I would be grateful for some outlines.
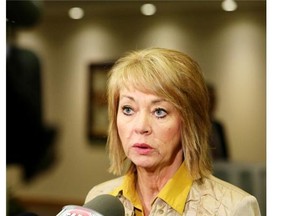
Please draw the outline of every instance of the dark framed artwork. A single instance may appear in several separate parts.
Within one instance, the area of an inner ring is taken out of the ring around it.
[[[89,69],[89,82],[88,115],[88,136],[91,141],[106,141],[107,137],[108,121],[107,96],[106,93],[107,77],[108,71],[112,68],[113,63],[105,63],[101,64],[90,64]]]

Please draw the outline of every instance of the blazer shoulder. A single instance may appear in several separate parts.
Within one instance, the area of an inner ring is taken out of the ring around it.
[[[250,194],[242,189],[230,183],[220,179],[212,175],[207,178],[207,184],[209,184],[212,188],[221,190],[222,191],[226,191],[232,193],[236,195],[240,198],[242,198],[246,196],[249,196]]]
[[[217,200],[221,200],[225,205],[230,206],[236,205],[237,203],[245,198],[249,197],[253,197],[252,195],[240,188],[232,184],[222,180],[214,176],[210,176],[210,177],[206,179],[206,187],[209,188],[212,193]]]
[[[198,181],[194,182],[190,192],[190,200],[198,199],[201,203],[202,211],[206,212],[213,212],[213,214],[222,215],[243,215],[248,216],[252,215],[255,216],[260,214],[258,203],[255,197],[245,191],[234,185],[220,179],[211,175],[210,177],[204,178],[202,182]]]
[[[123,180],[123,176],[113,179],[107,181],[99,184],[93,187],[88,193],[85,199],[85,203],[89,202],[91,200],[95,197],[102,194],[109,194],[113,192],[116,188],[120,186]]]

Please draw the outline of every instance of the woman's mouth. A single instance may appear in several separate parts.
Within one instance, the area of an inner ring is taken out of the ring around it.
[[[150,145],[143,143],[136,143],[132,146],[133,148],[133,150],[134,148],[136,152],[141,155],[145,155],[150,154],[153,150],[153,149]]]

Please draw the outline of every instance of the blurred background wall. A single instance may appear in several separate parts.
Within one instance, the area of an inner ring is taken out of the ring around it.
[[[114,177],[106,171],[109,165],[104,142],[92,142],[87,135],[88,116],[89,72],[90,64],[112,62],[121,56],[125,51],[155,46],[176,49],[187,53],[199,63],[208,82],[213,84],[217,91],[218,99],[216,115],[225,126],[229,148],[231,162],[250,164],[260,164],[265,166],[266,159],[266,36],[266,1],[238,1],[237,11],[227,12],[221,9],[221,1],[172,1],[166,2],[154,1],[157,8],[156,14],[152,16],[141,15],[140,8],[144,1],[112,1],[43,1],[41,19],[34,26],[17,28],[14,43],[37,54],[41,62],[43,106],[43,116],[44,122],[57,128],[57,136],[55,140],[57,162],[51,168],[35,177],[28,183],[22,180],[23,171],[18,165],[11,165],[7,167],[7,186],[12,194],[24,200],[45,201],[57,202],[61,205],[75,203],[82,204],[87,193],[94,185]],[[82,7],[84,11],[84,18],[77,20],[69,19],[68,10],[72,7]]]

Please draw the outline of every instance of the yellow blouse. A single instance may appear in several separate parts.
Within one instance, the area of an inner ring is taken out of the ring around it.
[[[156,199],[161,199],[170,206],[174,209],[180,214],[183,214],[186,199],[191,188],[193,180],[187,169],[186,165],[183,163],[172,178],[170,179],[159,193],[157,197],[152,204],[152,208]],[[136,216],[143,216],[143,211],[141,203],[137,193],[135,189],[135,174],[130,174],[125,176],[123,181],[121,185],[114,190],[111,194],[115,196],[120,193],[129,200],[133,204],[135,213]]]

